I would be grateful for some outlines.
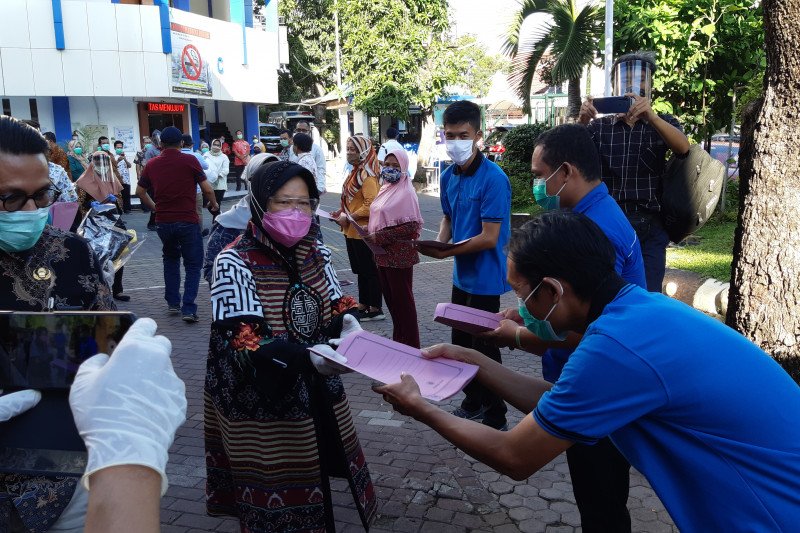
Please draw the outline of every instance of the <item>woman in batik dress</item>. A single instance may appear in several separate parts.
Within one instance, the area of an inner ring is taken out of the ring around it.
[[[319,196],[312,174],[295,163],[277,162],[260,166],[251,177],[250,223],[244,234],[216,257],[211,288],[213,318],[205,390],[205,435],[207,478],[207,510],[210,515],[227,515],[239,518],[242,532],[335,532],[329,478],[340,477],[347,479],[365,529],[375,515],[376,499],[369,473],[354,427],[341,379],[332,372],[343,370],[310,353],[308,347],[335,355],[327,342],[359,328],[352,316],[336,314],[330,295],[323,258],[317,246],[318,226],[311,221]]]

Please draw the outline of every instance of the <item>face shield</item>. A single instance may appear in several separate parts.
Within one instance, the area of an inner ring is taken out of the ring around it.
[[[618,62],[614,67],[613,74],[613,96],[623,96],[626,94],[633,94],[645,97],[651,99],[652,75],[653,68],[651,63],[640,59],[630,59]]]

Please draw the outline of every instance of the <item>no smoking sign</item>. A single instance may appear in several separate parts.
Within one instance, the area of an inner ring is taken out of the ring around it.
[[[202,61],[201,56],[197,48],[193,45],[189,44],[184,47],[181,56],[181,63],[183,72],[187,79],[195,81],[199,79],[202,69]]]

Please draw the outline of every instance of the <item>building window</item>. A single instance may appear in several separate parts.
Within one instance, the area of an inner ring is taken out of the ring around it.
[[[2,103],[3,115],[7,116],[11,116],[10,99],[4,98],[3,100],[2,98]]]
[[[33,98],[29,99],[29,104],[31,120],[37,123],[39,122],[37,99]]]

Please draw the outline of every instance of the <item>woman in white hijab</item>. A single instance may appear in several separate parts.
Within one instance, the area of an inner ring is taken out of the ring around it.
[[[244,170],[242,176],[248,194],[241,198],[239,202],[225,212],[216,217],[209,235],[203,266],[203,275],[210,286],[214,261],[220,252],[244,232],[251,217],[249,198],[249,178],[257,168],[266,163],[279,160],[275,155],[262,153],[251,158]]]

